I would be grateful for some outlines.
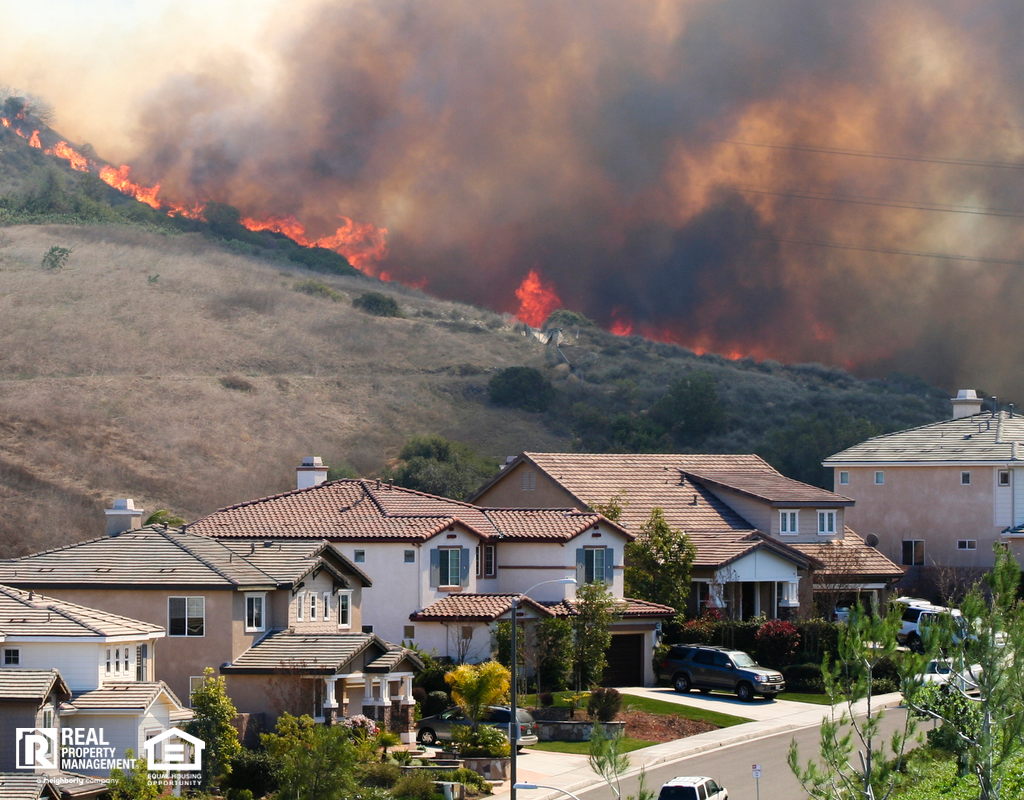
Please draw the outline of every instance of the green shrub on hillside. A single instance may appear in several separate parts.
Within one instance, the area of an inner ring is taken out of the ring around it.
[[[498,471],[498,465],[496,461],[481,456],[467,445],[436,435],[410,438],[399,454],[399,464],[385,471],[382,477],[404,487],[455,499],[463,499]]]
[[[551,313],[543,325],[544,329],[560,328],[564,329],[575,328],[596,328],[598,323],[579,312],[563,308],[560,308]]]
[[[391,296],[375,292],[368,292],[353,300],[353,306],[374,315],[384,317],[400,317],[404,316],[397,301]]]
[[[523,366],[506,368],[497,373],[489,382],[489,398],[495,405],[518,408],[534,412],[541,412],[547,409],[555,399],[556,391],[547,378],[537,369]]]
[[[320,281],[313,279],[304,281],[296,282],[292,288],[296,291],[336,302],[340,302],[344,299],[344,295],[332,289]]]

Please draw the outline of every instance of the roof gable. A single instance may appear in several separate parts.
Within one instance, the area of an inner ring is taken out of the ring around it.
[[[10,640],[57,637],[104,640],[117,637],[159,638],[165,634],[161,626],[52,598],[33,592],[0,585],[0,635]]]

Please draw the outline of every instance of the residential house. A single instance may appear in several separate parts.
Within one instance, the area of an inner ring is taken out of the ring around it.
[[[623,596],[623,547],[634,535],[599,514],[571,509],[514,509],[481,507],[369,480],[341,480],[310,485],[287,493],[224,508],[186,526],[189,534],[209,537],[241,554],[269,543],[324,540],[367,574],[372,583],[362,589],[362,630],[392,641],[413,641],[420,647],[457,660],[478,660],[490,657],[492,623],[509,613],[509,602],[497,610],[491,596],[523,594],[566,613],[575,596],[575,587],[556,582],[566,578],[604,582],[630,613],[614,625],[610,661],[628,666],[620,673],[605,676],[612,683],[653,683],[650,660],[660,620],[674,612],[656,604],[627,604]],[[478,596],[487,609],[466,611],[471,596]],[[466,601],[453,605],[447,600],[455,595]]]
[[[850,524],[877,537],[877,549],[908,569],[902,589],[941,598],[968,584],[994,565],[994,546],[1007,547],[1024,560],[1024,419],[1012,411],[982,411],[982,401],[973,390],[960,390],[953,402],[952,418],[903,431],[873,437],[826,458],[823,465],[832,469],[835,489],[857,501],[847,514]]]
[[[837,603],[853,596],[884,592],[903,572],[846,527],[845,515],[854,500],[787,478],[756,455],[524,453],[509,459],[503,470],[469,498],[475,503],[511,507],[571,507],[590,510],[616,504],[622,508],[618,520],[624,530],[639,536],[654,507],[661,508],[669,525],[684,531],[696,547],[689,612],[695,615],[702,607],[713,606],[741,619],[761,614],[773,617],[812,613],[815,591]]]
[[[56,769],[106,777],[112,767],[123,763],[128,749],[140,754],[146,740],[192,717],[163,682],[153,680],[153,643],[164,636],[163,627],[12,587],[0,585],[0,736],[7,744],[0,755],[3,765],[18,752],[19,741],[10,742],[16,728],[34,727],[59,730],[62,745],[70,742],[85,749],[81,752],[62,751],[58,760],[49,759]],[[93,748],[102,745],[102,754]],[[19,724],[34,719],[31,725]]]
[[[397,725],[400,714],[390,707],[412,708],[411,680],[419,660],[403,649],[396,659],[395,646],[362,631],[362,593],[371,583],[367,574],[322,539],[220,541],[160,525],[117,531],[123,521],[113,524],[111,535],[0,563],[0,579],[29,590],[43,590],[67,600],[111,611],[127,611],[168,631],[160,645],[155,674],[177,694],[187,698],[202,681],[205,667],[220,669],[227,677],[228,690],[243,715],[260,715],[270,726],[281,712],[310,713],[322,719],[338,713],[331,694],[341,675],[341,686],[371,701],[356,711],[385,715]],[[275,647],[282,658],[268,667],[264,656]],[[325,668],[324,649],[343,658]],[[126,674],[116,650],[112,664],[116,675]],[[147,673],[152,675],[154,652],[150,644],[146,655]],[[121,509],[134,505],[121,500]]]

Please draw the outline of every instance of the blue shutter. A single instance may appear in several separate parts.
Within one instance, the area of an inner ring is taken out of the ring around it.
[[[464,587],[468,585],[468,581],[471,562],[470,561],[470,548],[461,548],[461,561],[460,565],[461,571],[461,575],[460,586]]]
[[[439,549],[435,548],[430,550],[430,587],[436,587],[440,586],[440,566]]]
[[[605,570],[604,581],[609,584],[612,584],[614,579],[614,548],[610,547],[605,547]]]
[[[582,586],[585,582],[586,573],[585,566],[585,550],[579,547],[576,551],[576,577],[577,585]]]

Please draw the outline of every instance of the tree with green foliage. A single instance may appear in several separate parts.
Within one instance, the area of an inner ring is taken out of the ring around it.
[[[445,674],[445,680],[450,686],[453,699],[469,719],[471,732],[476,732],[487,706],[500,704],[507,701],[510,685],[510,669],[495,661],[489,661],[479,664],[462,664]]]
[[[872,686],[876,671],[884,661],[895,661],[903,691],[909,691],[923,670],[924,662],[919,655],[897,649],[896,633],[901,625],[900,614],[890,614],[882,618],[875,602],[869,614],[854,607],[846,624],[839,627],[837,656],[834,662],[826,655],[822,667],[822,675],[831,703],[830,716],[821,723],[819,756],[800,767],[798,747],[794,738],[791,743],[787,760],[790,768],[810,797],[816,800],[885,800],[891,796],[897,784],[907,746],[916,729],[916,721],[907,713],[903,727],[895,732],[888,743],[889,755],[879,728],[885,712],[873,703]],[[866,712],[863,716],[855,713],[854,704],[861,704]]]
[[[573,632],[572,651],[572,671],[574,684],[577,691],[588,689],[599,684],[607,662],[607,651],[611,641],[610,625],[616,620],[615,599],[604,582],[593,582],[577,586],[573,614],[569,620]]]
[[[136,758],[134,749],[126,749],[126,758],[130,763],[134,758],[134,763],[132,767],[125,769],[115,768],[111,770],[108,780],[108,788],[110,800],[155,800],[161,793],[156,783],[151,780],[147,760],[143,757]]]
[[[930,658],[942,653],[950,654],[953,673],[968,674],[973,664],[981,667],[970,676],[975,686],[960,685],[956,678],[944,684],[938,693],[916,685],[906,694],[908,705],[919,713],[942,722],[938,736],[957,757],[962,771],[971,773],[977,780],[980,800],[997,800],[1008,797],[1002,790],[1009,762],[1024,750],[1024,689],[1018,655],[1024,652],[1024,606],[1018,596],[1022,573],[1018,561],[996,543],[995,548],[995,567],[985,576],[984,585],[975,585],[961,603],[961,617],[943,615],[937,624],[923,631],[923,641]]]
[[[73,251],[72,248],[63,247],[55,245],[49,248],[42,258],[41,265],[43,269],[54,271],[63,269],[66,265]]]
[[[838,412],[799,416],[790,420],[783,426],[768,433],[755,451],[786,476],[822,488],[832,488],[833,470],[821,466],[824,459],[855,444],[882,433],[882,428],[877,423]]]
[[[682,530],[672,528],[665,519],[663,510],[655,506],[643,525],[639,536],[624,547],[627,563],[624,576],[626,596],[670,606],[679,614],[685,611],[691,584],[690,575],[693,562],[696,555],[696,548]]]
[[[572,652],[573,630],[569,620],[558,617],[539,620],[534,631],[534,665],[537,677],[538,690],[557,691],[566,688],[572,668]]]
[[[171,527],[178,527],[183,525],[187,522],[184,518],[180,517],[165,509],[158,509],[148,516],[142,525],[163,525]]]
[[[549,380],[537,368],[522,366],[502,369],[490,379],[488,387],[490,401],[496,405],[521,409],[532,412],[541,412],[546,410],[556,398],[556,391]]]
[[[666,393],[649,408],[650,419],[668,431],[676,445],[683,447],[691,446],[702,441],[711,435],[726,431],[727,417],[717,390],[716,378],[708,372],[696,371],[688,374],[671,385]]]
[[[279,718],[274,734],[261,734],[261,739],[267,751],[280,765],[277,775],[279,789],[275,797],[279,800],[347,800],[356,796],[357,790],[353,771],[357,761],[355,748],[350,731],[343,726],[318,726],[308,714],[298,718],[286,713]]]
[[[194,716],[182,726],[185,732],[202,740],[205,744],[202,760],[202,781],[204,788],[229,771],[231,761],[242,749],[232,722],[237,715],[237,711],[226,691],[224,676],[215,676],[212,668],[206,667],[202,684],[191,693],[191,704]]]
[[[499,470],[498,462],[481,456],[467,445],[449,440],[439,435],[411,437],[399,453],[399,464],[383,473],[382,478],[411,489],[462,500]]]
[[[367,292],[352,301],[353,306],[375,316],[386,317],[403,317],[404,315],[397,301],[389,295],[376,292]]]

